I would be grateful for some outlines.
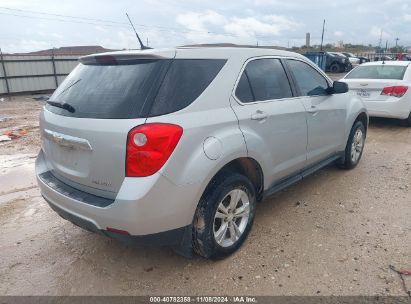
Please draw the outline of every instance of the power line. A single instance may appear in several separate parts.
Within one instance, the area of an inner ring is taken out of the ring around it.
[[[30,10],[16,9],[5,7],[0,6],[0,9],[19,12],[52,16],[59,17],[59,18],[55,18],[35,16],[25,15],[13,13],[0,12],[1,15],[5,15],[17,17],[24,18],[55,21],[69,23],[86,24],[99,26],[112,27],[117,27],[130,28],[130,25],[126,23],[112,20],[102,19],[93,18],[81,17],[70,15],[57,14]],[[223,32],[207,31],[193,30],[189,29],[185,30],[178,28],[158,26],[140,24],[136,24],[136,27],[150,29],[155,29],[161,32],[170,32],[176,34],[193,34],[197,33],[199,34],[218,35],[235,38],[246,38],[243,36]],[[269,39],[274,37],[274,35],[265,35],[251,34],[253,37],[261,39]],[[78,19],[79,20],[66,20],[60,18]],[[303,39],[303,37],[299,38],[294,37],[290,39]]]
[[[1,15],[5,15],[23,18],[35,19],[46,20],[56,21],[60,22],[73,23],[85,24],[101,26],[116,27],[122,27],[131,28],[130,25],[125,24],[123,25],[117,24],[115,25],[91,22],[75,20],[66,20],[57,18],[53,18],[34,16],[23,15],[12,13],[8,13],[0,12]],[[147,29],[153,28],[159,31],[170,32],[176,32],[188,34],[191,33],[195,33],[210,34],[226,36],[237,38],[241,38],[241,36],[236,35],[227,33],[223,33],[207,31],[189,30],[184,30],[173,28],[169,28],[157,26],[151,26],[140,24],[136,24],[137,27],[144,28],[149,28]],[[270,36],[257,35],[260,37],[272,37]]]
[[[0,10],[1,9],[12,11],[15,11],[20,12],[37,14],[53,16],[68,18],[77,19],[81,19],[85,20],[103,22],[116,24],[127,25],[129,24],[125,22],[113,21],[114,20],[99,19],[83,17],[74,16],[70,15],[66,15],[60,14],[49,13],[37,11],[27,10],[19,9],[15,9],[7,7],[0,6]]]
[[[60,17],[74,19],[102,22],[103,23],[110,23],[130,27],[129,23],[103,19],[88,18],[69,15],[57,14],[36,11],[8,8],[10,7],[4,7],[0,6],[0,8],[5,10],[22,12],[27,13],[47,15]],[[193,32],[213,34],[218,34],[230,36],[236,36],[231,34],[225,33],[221,33],[205,31],[191,30],[184,30],[176,28],[161,26],[148,25],[140,24],[136,24],[136,26],[144,28],[154,28],[160,31],[168,31],[166,32],[174,31],[178,31],[184,33],[189,33]],[[60,19],[43,17],[22,15],[10,13],[4,13],[0,12],[0,14],[37,19],[52,20],[66,22],[82,23],[95,25],[95,23],[89,22],[84,22],[64,20]],[[96,24],[98,25],[102,25],[102,24]]]
[[[49,20],[63,22],[70,23],[74,23],[85,24],[102,26],[115,27],[125,27],[130,28],[130,26],[128,25],[113,25],[98,23],[89,22],[73,20],[68,20],[53,18],[42,17],[34,16],[21,15],[17,14],[0,12],[1,15],[7,15],[11,16],[24,18],[35,19]]]

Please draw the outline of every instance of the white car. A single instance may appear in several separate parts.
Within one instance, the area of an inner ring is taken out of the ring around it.
[[[366,106],[370,116],[379,117],[395,118],[404,120],[407,125],[411,127],[411,89],[411,73],[410,62],[404,61],[395,61],[385,62],[382,61],[378,62],[373,62],[365,63],[357,67],[347,74],[341,81],[347,83],[350,90],[362,98]]]
[[[355,66],[360,64],[360,59],[353,56],[349,56],[343,53],[339,52],[331,52],[331,53],[336,55],[339,56],[348,58],[348,59],[352,66]]]
[[[354,66],[358,65],[362,63],[360,58],[351,53],[345,52],[341,54],[345,55],[349,59],[350,63]]]

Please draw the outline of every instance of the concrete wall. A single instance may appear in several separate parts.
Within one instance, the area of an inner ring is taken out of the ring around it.
[[[49,56],[27,55],[3,55],[0,59],[0,94],[31,92],[50,90],[54,90],[65,78],[78,63],[78,56]]]

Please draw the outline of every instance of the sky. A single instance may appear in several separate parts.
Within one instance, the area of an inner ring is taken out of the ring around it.
[[[378,45],[381,37],[383,46],[388,42],[389,46],[395,46],[395,38],[399,38],[398,45],[411,46],[411,0],[405,0],[282,0],[239,0],[233,1],[211,0],[80,0],[61,1],[55,0],[0,0],[0,48],[5,52],[28,52],[55,47],[81,45],[99,45],[112,49],[137,48],[138,44],[124,13],[129,14],[143,41],[153,47],[169,47],[199,43],[230,43],[260,45],[275,45],[285,47],[300,46],[305,44],[305,33],[311,32],[311,44],[319,44],[321,39],[322,21],[326,19],[324,43],[334,43],[338,41],[355,44]]]

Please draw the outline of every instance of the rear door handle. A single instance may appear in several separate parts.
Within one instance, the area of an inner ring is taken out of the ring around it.
[[[251,116],[251,120],[263,121],[267,119],[268,115],[264,112],[260,110],[258,110],[253,114]]]
[[[318,112],[318,108],[316,106],[312,105],[307,111],[309,113],[313,114],[317,114]]]

